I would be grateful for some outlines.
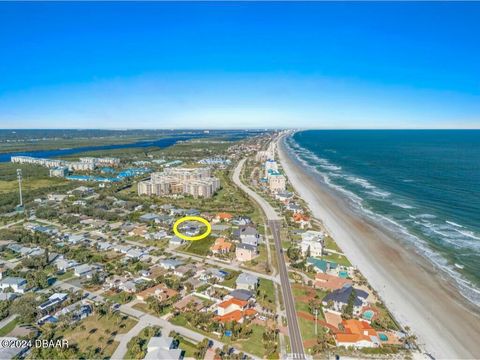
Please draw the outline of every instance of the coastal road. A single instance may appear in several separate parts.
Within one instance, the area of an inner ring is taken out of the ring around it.
[[[304,359],[306,358],[295,308],[295,304],[291,288],[286,265],[284,260],[280,234],[282,219],[276,212],[274,208],[260,195],[242,183],[240,179],[240,174],[246,159],[242,159],[238,164],[234,171],[233,178],[234,183],[242,190],[248,194],[263,210],[267,218],[270,229],[274,239],[276,256],[277,254],[279,273],[284,303],[287,317],[289,337],[291,346],[291,353],[288,358],[297,359]]]

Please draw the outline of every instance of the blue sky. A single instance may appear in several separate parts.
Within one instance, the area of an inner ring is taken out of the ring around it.
[[[0,128],[228,128],[251,127],[356,128],[480,128],[480,3],[389,2],[347,3],[275,3],[271,2],[215,3],[110,3],[0,3]]]

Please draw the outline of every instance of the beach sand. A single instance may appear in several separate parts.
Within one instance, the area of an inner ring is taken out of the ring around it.
[[[394,236],[367,219],[355,213],[341,195],[337,194],[289,154],[281,139],[278,150],[281,163],[288,178],[295,190],[307,203],[314,216],[322,221],[329,232],[350,260],[363,274],[378,293],[399,323],[404,326],[409,326],[418,339],[421,349],[439,359],[480,359],[480,317],[479,310],[462,297],[454,286],[440,276],[438,271],[427,261],[406,245],[401,244]]]

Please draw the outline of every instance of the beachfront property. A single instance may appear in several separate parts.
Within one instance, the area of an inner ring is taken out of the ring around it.
[[[341,312],[348,304],[353,293],[354,298],[353,305],[353,314],[358,315],[366,304],[366,300],[368,297],[368,293],[360,289],[354,287],[350,284],[345,284],[341,289],[335,290],[325,296],[322,301],[323,306],[327,307],[336,311]]]
[[[300,248],[303,256],[307,256],[320,257],[323,255],[324,241],[324,233],[317,231],[309,230],[302,233],[302,239],[300,243]]]
[[[216,191],[220,188],[220,180],[215,177],[211,177],[211,168],[167,168],[162,172],[152,173],[150,180],[140,181],[137,186],[138,194],[150,196],[153,195],[160,196],[176,194],[182,194],[191,195],[196,198],[199,197],[204,197],[208,198],[213,196]]]
[[[367,322],[350,318],[349,320],[343,320],[339,326],[341,331],[341,332],[334,334],[336,345],[339,346],[361,348],[372,348],[380,346],[380,340],[377,331]]]

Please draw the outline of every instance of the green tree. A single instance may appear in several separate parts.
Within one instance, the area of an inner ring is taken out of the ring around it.
[[[37,303],[36,298],[35,300],[36,295],[32,293],[28,293],[15,300],[12,305],[11,312],[19,314],[20,320],[23,322],[29,323],[34,322],[38,314],[37,309]]]

